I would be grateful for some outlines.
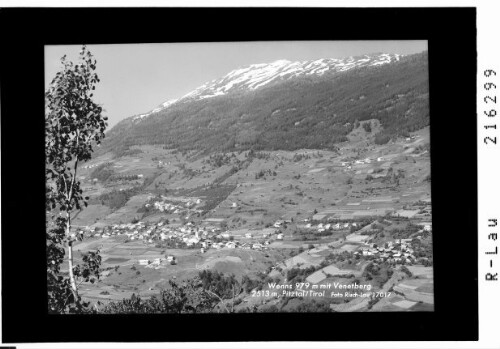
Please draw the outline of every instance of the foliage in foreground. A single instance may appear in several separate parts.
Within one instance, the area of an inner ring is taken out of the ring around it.
[[[75,210],[80,210],[88,204],[77,178],[78,164],[90,160],[94,146],[99,144],[104,137],[104,131],[107,125],[106,118],[102,116],[102,108],[92,100],[94,90],[99,78],[95,72],[96,61],[84,45],[80,53],[80,60],[76,65],[64,57],[60,60],[64,68],[56,74],[45,94],[45,104],[46,214],[46,241],[48,308],[49,313],[73,313],[94,312],[90,304],[82,301],[78,293],[78,286],[83,282],[95,282],[99,277],[100,258],[99,251],[84,254],[82,265],[73,265],[72,245],[75,239],[71,234],[71,217]],[[66,247],[68,252],[68,276],[61,273],[61,265],[65,259]]]
[[[220,301],[217,296],[206,291],[203,287],[202,282],[199,278],[195,278],[181,284],[178,284],[170,280],[169,283],[170,288],[166,290],[162,290],[159,296],[154,296],[149,299],[143,299],[139,296],[133,294],[130,299],[126,299],[116,302],[111,302],[102,309],[101,312],[111,314],[128,314],[132,313],[137,314],[182,313],[205,313],[212,312]]]

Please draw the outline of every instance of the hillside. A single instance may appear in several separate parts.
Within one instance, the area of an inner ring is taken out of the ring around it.
[[[80,261],[82,252],[99,249],[102,257],[102,273],[98,283],[82,283],[81,293],[84,300],[111,305],[135,294],[146,300],[158,296],[174,282],[189,282],[198,277],[203,278],[203,288],[221,291],[221,298],[237,312],[433,311],[433,290],[432,219],[427,53],[410,56],[379,55],[309,62],[280,61],[239,69],[206,84],[179,99],[168,101],[147,113],[129,117],[110,130],[98,153],[79,170],[79,178],[89,205],[73,217],[74,231],[84,239],[75,244],[75,260]],[[306,282],[323,290],[328,285],[368,285],[370,290],[355,293],[332,289],[298,297],[274,288],[269,284],[296,285]],[[371,291],[382,292],[385,298],[368,298]],[[230,280],[237,282],[241,287],[232,288]]]
[[[280,70],[275,73],[281,76],[255,88],[258,80],[253,82],[253,88],[228,88],[227,76],[221,79],[226,93],[218,95],[222,88],[216,83],[207,84],[179,100],[165,102],[163,107],[158,108],[140,118],[136,116],[125,119],[109,131],[99,153],[111,151],[118,155],[134,145],[163,145],[181,150],[224,151],[234,151],[252,149],[261,150],[336,149],[337,144],[348,140],[347,136],[356,126],[358,121],[376,119],[380,121],[381,129],[375,138],[375,143],[382,144],[399,136],[404,136],[429,124],[428,98],[428,75],[427,52],[426,52],[375,65],[361,65],[345,71],[339,69],[323,74],[296,74],[286,79]]]
[[[110,153],[91,159],[80,172],[84,194],[90,197],[89,205],[73,219],[76,228],[85,231],[85,240],[75,245],[75,259],[82,252],[99,248],[103,259],[103,276],[97,284],[84,284],[81,295],[87,300],[104,302],[119,301],[134,294],[146,298],[159,294],[160,290],[169,287],[169,280],[185,281],[193,278],[203,271],[218,271],[227,276],[233,275],[244,284],[244,276],[251,279],[238,296],[238,312],[257,306],[260,311],[290,311],[316,301],[308,310],[363,311],[425,311],[433,310],[432,285],[432,232],[421,230],[431,222],[429,127],[411,133],[410,137],[381,145],[366,143],[373,138],[365,129],[366,120],[346,136],[350,139],[337,151],[319,150],[230,152],[204,155],[167,149],[162,146],[146,145],[132,147],[126,156],[114,160]],[[374,303],[347,296],[304,297],[304,303],[272,293],[268,296],[251,292],[258,286],[267,292],[270,278],[275,282],[308,282],[316,284],[351,283],[370,284],[377,291],[390,291],[391,295]],[[409,268],[415,267],[427,277],[412,277],[402,269],[402,263]],[[372,133],[380,130],[379,121],[371,119]],[[163,259],[174,255],[178,262],[172,266]],[[403,247],[406,251],[403,262],[400,251]],[[407,239],[402,248],[400,239]],[[140,263],[144,260],[152,262],[146,265]]]

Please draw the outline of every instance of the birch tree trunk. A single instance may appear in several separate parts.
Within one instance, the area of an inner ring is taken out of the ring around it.
[[[78,296],[76,281],[74,276],[73,267],[74,266],[73,261],[73,254],[72,247],[73,241],[69,240],[71,239],[70,229],[71,225],[70,218],[71,220],[70,213],[68,213],[68,219],[66,225],[66,235],[69,239],[68,244],[68,261],[69,275],[71,287],[76,301]]]
[[[66,234],[68,238],[68,256],[69,274],[70,282],[76,302],[78,298],[78,294],[76,282],[73,270],[73,255],[72,246],[73,242],[71,238],[71,212],[68,208],[67,213],[67,219]],[[68,195],[68,201],[70,204],[73,199],[74,194],[73,187],[76,180],[77,171],[78,165],[78,156],[75,161],[74,167],[74,171],[73,173]],[[79,134],[77,131],[76,137],[79,138]]]

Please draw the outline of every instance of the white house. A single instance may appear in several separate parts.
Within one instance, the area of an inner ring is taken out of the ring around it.
[[[197,244],[200,240],[201,239],[194,237],[190,237],[192,238],[188,238],[188,241],[187,239],[186,243],[191,245],[192,244]]]

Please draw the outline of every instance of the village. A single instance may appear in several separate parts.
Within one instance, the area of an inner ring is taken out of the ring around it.
[[[245,275],[252,280],[249,285],[266,288],[265,280],[321,282],[369,282],[377,289],[388,290],[392,284],[405,286],[406,278],[426,291],[405,288],[389,301],[380,302],[377,307],[392,309],[409,301],[418,308],[418,297],[425,297],[425,309],[432,306],[429,296],[432,284],[432,208],[429,191],[430,180],[427,133],[423,132],[383,147],[363,144],[342,146],[337,153],[329,151],[264,152],[220,154],[209,158],[191,153],[167,152],[162,147],[144,146],[132,159],[116,160],[103,157],[100,164],[112,163],[118,170],[107,182],[87,183],[90,196],[94,197],[91,206],[77,216],[72,230],[75,243],[76,258],[86,251],[99,249],[102,257],[102,280],[95,285],[87,285],[84,294],[87,299],[104,301],[119,300],[134,293],[147,297],[153,296],[168,285],[169,280],[187,280],[195,278],[203,271],[219,272],[226,277],[233,275],[242,283]],[[248,290],[239,296],[243,301],[241,307],[266,307],[280,300],[253,299]],[[327,300],[334,311],[350,311],[366,303]],[[126,179],[144,177],[133,183]],[[425,272],[428,277],[411,276]],[[91,170],[87,169],[86,176],[92,179]],[[112,178],[125,178],[121,183]]]
[[[411,247],[411,241],[414,239],[399,239],[394,242],[386,242],[383,247],[381,247],[374,243],[368,245],[368,247],[364,247],[353,253],[356,255],[373,256],[373,260],[380,263],[385,262],[392,264],[413,265],[411,264],[421,263],[423,258],[428,259],[425,257],[418,258],[414,255],[414,251]]]
[[[260,233],[247,233],[241,238],[247,242],[239,241],[235,241],[235,236],[228,231],[222,231],[221,228],[210,226],[197,226],[192,222],[188,222],[184,225],[175,224],[169,225],[162,221],[155,223],[146,223],[142,222],[122,224],[116,224],[102,228],[90,227],[86,227],[78,230],[72,234],[72,237],[79,240],[95,238],[107,238],[122,235],[126,235],[129,241],[141,241],[145,244],[161,246],[170,246],[174,248],[199,248],[201,253],[205,253],[208,249],[235,248],[261,250],[266,249],[269,244],[274,240],[282,240],[284,234],[274,229],[266,229]],[[282,223],[278,222],[275,225],[278,229]],[[138,260],[140,265],[145,263]]]
[[[200,224],[190,221],[184,224],[176,223],[171,223],[167,220],[161,220],[157,222],[140,222],[121,224],[114,224],[100,228],[87,226],[76,230],[71,236],[76,240],[97,239],[118,236],[127,236],[125,242],[136,241],[150,246],[183,249],[198,249],[202,254],[211,249],[241,249],[261,251],[268,250],[274,241],[284,241],[286,228],[293,222],[285,220],[277,220],[271,227],[259,229],[250,230],[244,234],[235,234],[230,230],[226,230],[212,225]],[[411,246],[413,238],[399,239],[388,241],[381,245],[371,242],[368,236],[357,233],[358,229],[362,233],[363,223],[350,222],[324,223],[314,221],[309,217],[294,226],[316,233],[343,231],[351,232],[339,241],[345,244],[356,244],[355,254],[382,263],[410,265],[423,262],[426,258],[417,258]],[[153,268],[160,268],[170,264],[176,264],[178,260],[173,256],[168,255],[164,258],[146,259],[137,259],[137,264]],[[175,211],[179,209],[176,205],[156,201],[154,205],[160,211],[168,210]],[[417,239],[421,239],[420,233],[432,231],[430,223],[424,223],[419,231],[415,235]],[[194,204],[188,200],[185,206],[189,207]],[[365,228],[371,227],[369,223]]]

